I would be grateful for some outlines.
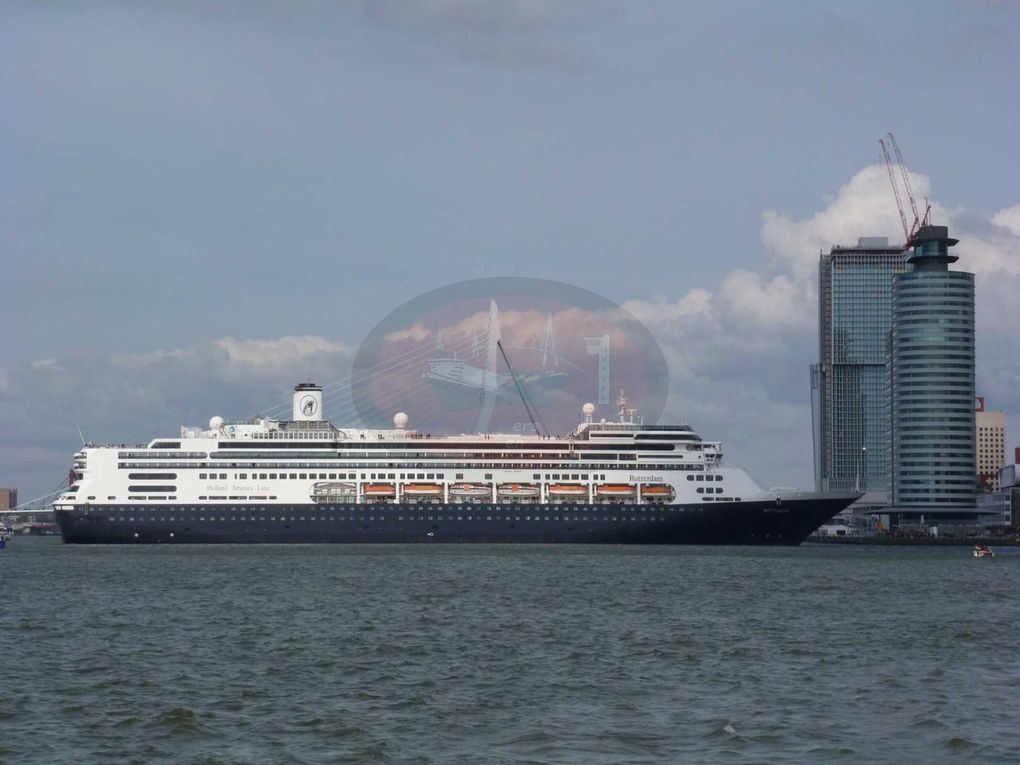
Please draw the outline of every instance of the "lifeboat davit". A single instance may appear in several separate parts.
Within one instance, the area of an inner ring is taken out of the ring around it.
[[[340,498],[352,497],[356,495],[356,485],[352,483],[320,482],[313,485],[311,493],[313,501],[318,502],[328,502]]]
[[[451,497],[491,497],[492,488],[491,484],[477,483],[460,483],[456,484],[450,484],[449,493]]]
[[[541,495],[541,490],[539,486],[534,484],[520,483],[506,483],[500,484],[497,488],[497,493],[501,496],[526,497],[537,497]]]
[[[441,484],[429,483],[417,483],[413,484],[404,484],[402,493],[406,496],[442,496],[443,488]]]

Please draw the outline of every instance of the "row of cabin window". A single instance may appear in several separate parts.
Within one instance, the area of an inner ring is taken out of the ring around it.
[[[109,513],[122,515],[126,513],[150,514],[157,513],[163,514],[171,512],[191,515],[210,511],[234,513],[258,513],[265,519],[265,513],[280,512],[288,514],[302,512],[301,508],[285,505],[276,507],[269,506],[227,507],[223,508],[181,507],[131,507],[125,506],[110,508]],[[617,512],[618,508],[608,505],[589,505],[584,511],[597,514]],[[505,511],[505,505],[489,503],[473,509],[477,511]],[[337,500],[327,505],[321,505],[316,507],[329,512],[343,509],[334,505],[344,505],[343,498],[337,498]],[[634,505],[630,511],[644,513],[662,511],[651,505]],[[385,520],[384,516],[379,516],[379,520]],[[388,518],[393,519],[392,513]],[[433,516],[427,516],[431,520]],[[437,518],[442,519],[441,515]]]
[[[567,469],[580,467],[585,470],[602,469],[621,469],[620,464],[606,463],[597,463],[580,465],[544,464],[540,465],[512,463],[415,463],[407,466],[434,470],[439,468],[454,469],[491,469],[495,468],[516,469]],[[336,469],[337,465],[328,463],[265,463],[233,461],[216,467],[274,469],[297,468],[302,469],[319,468]],[[201,463],[176,463],[158,464],[146,462],[118,462],[118,469],[208,469],[208,465]],[[682,463],[655,464],[642,463],[639,469],[650,471],[695,471],[701,469],[701,465],[697,463],[686,464]],[[395,467],[395,463],[359,463],[353,466],[363,469]],[[199,474],[206,475],[214,481],[217,477],[217,473]],[[633,469],[634,465],[627,465],[626,468]],[[407,476],[414,477],[414,473]]]
[[[606,522],[631,521],[660,521],[665,520],[660,516],[650,516],[638,518],[637,516],[568,516],[511,516],[486,516],[483,520],[490,521],[599,521]],[[377,516],[349,516],[332,515],[328,516],[274,516],[260,518],[253,516],[230,517],[229,521],[254,522],[272,522],[325,521],[330,520],[337,522],[345,520],[354,522],[375,521],[393,521],[393,517]],[[409,516],[397,516],[396,521],[465,521],[481,521],[483,516]],[[182,516],[178,519],[183,522],[224,522],[229,519],[225,516]],[[120,514],[111,516],[111,520],[135,522],[136,517]],[[179,517],[171,515],[147,519],[161,522],[176,522]],[[138,521],[148,520],[139,516]]]
[[[322,480],[353,480],[359,478],[357,473],[251,473],[251,480],[303,479]],[[552,474],[546,473],[544,478],[554,480],[606,480],[606,474],[562,474],[558,473]],[[438,473],[399,473],[399,479],[414,479],[425,480],[444,479],[446,474]],[[361,473],[361,479],[377,480],[396,479],[398,474],[392,473],[373,473],[369,474]],[[227,480],[227,473],[200,473],[198,478],[209,480]],[[248,480],[249,473],[234,473],[234,480]],[[464,473],[457,473],[454,480],[464,480]],[[483,478],[489,480],[493,479],[493,474],[487,472]],[[542,474],[533,474],[533,479],[542,480]]]
[[[696,476],[694,475],[688,475],[687,478],[688,481],[723,481],[723,476],[716,474],[700,474]]]

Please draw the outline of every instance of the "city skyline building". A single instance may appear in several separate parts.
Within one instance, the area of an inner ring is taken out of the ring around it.
[[[14,488],[0,488],[0,510],[10,510],[18,506],[18,490]]]
[[[829,253],[819,254],[819,361],[811,370],[815,479],[817,490],[840,492],[863,491],[862,505],[889,504],[891,465],[889,430],[888,342],[892,324],[892,289],[894,276],[907,270],[907,256],[902,247],[889,245],[888,237],[861,237],[855,247],[833,246]]]
[[[892,463],[892,508],[901,522],[962,522],[973,517],[976,497],[974,274],[948,269],[959,258],[948,251],[958,240],[949,237],[947,226],[923,226],[910,241],[909,270],[893,277],[890,364]]]
[[[1006,465],[1005,430],[1005,411],[986,411],[984,398],[978,396],[975,413],[976,425],[977,484],[980,491],[994,492],[999,490],[1000,470]]]

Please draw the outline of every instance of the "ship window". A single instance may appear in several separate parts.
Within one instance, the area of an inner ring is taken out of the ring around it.
[[[693,475],[689,474],[687,476],[687,480],[690,481],[694,481],[695,479],[695,477]]]
[[[426,475],[426,478],[430,479],[434,479],[435,475],[432,473],[430,473]]]
[[[259,474],[259,478],[260,480],[264,480],[267,478],[267,474]]]
[[[492,479],[493,475],[491,473],[488,473],[484,474],[485,479]]]
[[[459,480],[464,478],[464,474],[462,473],[457,473],[455,477],[458,481]],[[538,477],[537,475],[536,478]]]
[[[277,479],[277,474],[271,473],[269,475],[270,480],[271,479]]]
[[[329,474],[329,479],[335,479],[337,474],[333,473]]]
[[[696,489],[697,493],[701,494],[704,493],[704,487],[699,487]]]
[[[303,473],[301,474],[299,474],[299,478],[302,479],[307,479],[307,474]]]
[[[295,479],[297,478],[297,474],[292,474],[294,473],[288,475],[290,479]]]
[[[200,479],[205,479],[207,478],[207,474],[205,473],[200,473],[199,476]]]
[[[220,472],[219,477],[222,480],[226,480],[227,476],[227,474],[225,473],[221,473]]]

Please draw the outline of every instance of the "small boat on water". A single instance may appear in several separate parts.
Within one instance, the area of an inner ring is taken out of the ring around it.
[[[981,545],[979,544],[974,546],[973,555],[976,558],[991,558],[995,555],[988,545]]]

